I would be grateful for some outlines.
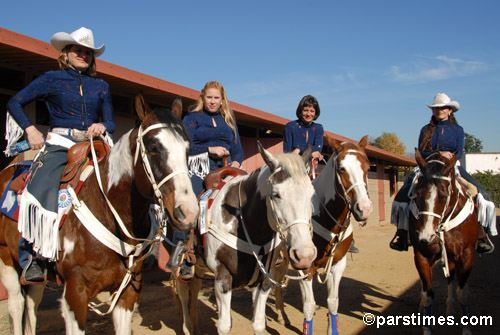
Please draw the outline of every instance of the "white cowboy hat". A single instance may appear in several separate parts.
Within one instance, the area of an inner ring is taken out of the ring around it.
[[[51,43],[57,51],[61,51],[68,45],[80,45],[88,48],[93,50],[95,58],[101,56],[105,50],[105,47],[103,43],[99,48],[94,48],[94,39],[92,30],[82,27],[77,30],[69,34],[65,32],[58,32],[53,35],[51,39]]]
[[[432,105],[428,105],[427,103],[427,106],[432,109],[434,107],[451,107],[455,113],[457,111],[460,109],[460,104],[456,101],[451,101],[451,100],[448,95],[447,95],[443,93],[437,93],[435,97]]]

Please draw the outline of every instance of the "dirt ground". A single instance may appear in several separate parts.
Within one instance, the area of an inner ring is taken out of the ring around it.
[[[418,307],[420,299],[420,283],[413,262],[413,252],[399,252],[391,250],[388,245],[394,233],[394,227],[388,224],[380,225],[372,223],[363,228],[356,226],[354,233],[356,244],[361,253],[349,255],[347,268],[340,285],[339,330],[343,335],[372,334],[421,334],[421,327],[417,325],[400,325],[368,326],[363,323],[364,313],[370,313],[381,320],[382,316],[389,321],[397,316],[418,316]],[[182,334],[180,309],[166,274],[157,272],[147,272],[145,286],[133,318],[133,334],[138,335],[163,334],[167,335]],[[498,249],[493,253],[477,259],[470,280],[471,311],[473,316],[491,316],[493,325],[471,327],[475,334],[493,335],[499,333],[500,315],[500,238],[496,237],[493,240]],[[277,315],[274,309],[274,296],[269,297],[267,311],[267,332],[272,335],[283,334],[301,334],[303,319],[301,308],[300,292],[297,282],[290,282],[285,295],[285,308],[289,322],[285,327],[276,321]],[[64,334],[64,323],[57,304],[62,290],[52,286],[46,292],[38,314],[40,320],[37,329],[39,335]],[[242,289],[234,292],[232,301],[233,335],[247,335],[252,333],[251,324],[251,295],[248,290]],[[202,334],[210,335],[217,334],[216,326],[217,318],[214,299],[211,288],[212,282],[206,281],[204,289],[200,295],[199,311],[200,317],[199,328]],[[314,321],[314,334],[326,334],[327,321],[326,286],[316,283],[315,288],[318,307]],[[440,266],[435,266],[434,273],[435,300],[433,316],[445,316],[447,285]],[[93,313],[89,313],[86,335],[113,334],[113,325],[110,317],[100,317]],[[7,334],[11,332],[6,300],[0,302],[0,334]],[[435,326],[435,334],[460,334],[459,326]]]

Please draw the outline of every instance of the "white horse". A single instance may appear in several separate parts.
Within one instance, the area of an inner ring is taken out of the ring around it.
[[[206,244],[201,256],[210,271],[215,274],[215,293],[218,309],[218,334],[229,334],[231,329],[231,302],[232,290],[239,287],[248,286],[252,287],[253,315],[252,324],[254,334],[264,334],[266,326],[265,311],[267,299],[273,284],[277,284],[273,278],[274,265],[280,253],[278,247],[283,240],[287,247],[290,264],[296,269],[309,269],[317,253],[311,237],[312,230],[311,221],[313,188],[306,171],[304,162],[310,159],[310,149],[301,157],[294,154],[286,154],[272,155],[258,143],[260,153],[266,164],[252,173],[229,180],[214,199],[206,221],[212,225],[205,237]],[[196,276],[188,284],[177,280],[178,290],[183,310],[183,334],[194,334],[199,332],[196,328],[197,318],[196,306],[198,293],[201,287],[201,278]],[[197,273],[202,269],[202,260],[199,259],[196,267]]]

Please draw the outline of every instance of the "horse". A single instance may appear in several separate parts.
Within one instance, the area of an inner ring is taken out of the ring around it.
[[[197,300],[204,274],[210,272],[214,277],[214,288],[218,311],[218,334],[229,334],[231,329],[231,298],[233,289],[248,286],[252,288],[253,313],[252,324],[254,334],[264,334],[266,326],[265,310],[267,299],[273,285],[280,285],[273,278],[274,265],[280,254],[278,247],[284,240],[291,265],[297,269],[308,269],[318,254],[312,242],[312,227],[310,222],[312,211],[312,198],[314,190],[307,174],[305,163],[310,159],[311,149],[306,150],[302,157],[291,153],[274,155],[265,150],[261,144],[257,142],[260,153],[266,164],[249,174],[237,176],[231,179],[224,179],[224,185],[214,199],[207,215],[206,222],[211,224],[207,232],[198,240],[205,242],[199,253],[196,265],[196,276],[188,282],[175,281],[183,312],[183,334],[199,334],[197,327]]]
[[[188,176],[187,157],[190,147],[189,137],[181,120],[167,109],[159,108],[152,111],[148,109],[138,114],[142,122],[126,133],[96,165],[77,193],[72,193],[73,208],[67,215],[59,232],[59,249],[54,268],[55,279],[62,282],[64,287],[61,304],[67,334],[84,334],[88,306],[101,314],[112,313],[116,334],[131,334],[132,315],[143,284],[142,265],[153,246],[160,240],[162,230],[154,227],[150,207],[154,203],[160,208],[158,215],[180,230],[187,230],[193,227],[197,219],[199,208]],[[20,335],[23,331],[23,305],[26,305],[24,333],[29,334],[36,332],[36,311],[42,297],[44,284],[27,286],[27,295],[25,300],[19,280],[20,270],[18,263],[18,244],[20,236],[17,230],[17,223],[2,214],[0,218],[0,276],[9,294],[8,306],[13,322],[14,335]],[[105,291],[111,292],[110,306],[107,312],[100,312],[99,305],[88,304],[97,294]],[[16,165],[10,165],[0,173],[0,184],[4,189],[16,169]]]
[[[412,215],[409,215],[409,234],[414,253],[414,262],[420,277],[422,288],[420,306],[423,310],[425,316],[431,316],[434,294],[432,287],[433,266],[438,260],[442,261],[444,273],[448,283],[447,315],[454,315],[457,297],[461,307],[463,316],[470,317],[470,312],[468,292],[468,279],[474,263],[474,252],[478,234],[478,228],[477,213],[472,198],[458,181],[455,165],[457,160],[457,154],[450,159],[440,157],[436,152],[425,160],[417,149],[415,156],[420,170],[420,174],[414,187],[414,202],[410,205]],[[432,324],[427,323],[423,327],[423,334],[432,334]],[[461,334],[471,334],[471,329],[465,325]],[[456,288],[455,275],[458,283]]]
[[[347,264],[347,253],[353,239],[353,228],[350,222],[351,213],[356,220],[365,224],[372,209],[372,204],[367,191],[367,176],[370,166],[368,158],[364,150],[367,143],[367,136],[364,136],[358,144],[350,142],[340,142],[327,136],[327,142],[333,150],[333,154],[327,162],[320,174],[313,181],[315,192],[313,199],[314,211],[312,219],[314,235],[313,240],[318,252],[318,257],[313,263],[306,279],[299,281],[302,297],[304,318],[303,335],[313,335],[313,316],[316,309],[313,287],[313,278],[315,273],[320,284],[327,283],[328,299],[328,334],[338,334],[338,328],[339,284]],[[275,293],[275,306],[278,313],[278,321],[283,324],[287,319],[284,309],[282,288],[276,286]],[[288,269],[287,261],[277,267],[281,277],[285,276]],[[322,279],[321,275],[326,275]]]

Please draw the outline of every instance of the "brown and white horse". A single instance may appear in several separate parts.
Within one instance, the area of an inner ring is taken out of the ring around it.
[[[274,281],[272,272],[279,254],[279,246],[283,240],[286,245],[291,265],[296,269],[308,269],[316,257],[316,249],[312,242],[312,229],[311,222],[312,206],[311,202],[314,191],[306,171],[305,164],[310,158],[310,149],[301,157],[295,154],[284,154],[272,155],[258,143],[260,153],[267,164],[249,174],[236,177],[228,182],[213,201],[207,220],[212,224],[205,238],[204,252],[197,264],[197,274],[202,268],[204,262],[215,276],[215,293],[219,316],[217,325],[219,334],[229,334],[231,329],[231,298],[233,289],[246,286],[252,287],[253,313],[252,325],[254,334],[264,334],[266,326],[265,312],[266,302]],[[196,276],[187,283],[177,281],[178,293],[183,307],[183,330],[185,334],[197,334],[197,299],[202,279]]]
[[[313,287],[313,277],[316,273],[319,282],[327,285],[328,295],[327,299],[329,314],[328,334],[338,334],[339,285],[346,266],[347,259],[346,255],[353,238],[353,228],[349,221],[351,213],[358,222],[366,222],[372,210],[372,204],[367,192],[367,175],[370,167],[368,159],[364,149],[367,143],[367,135],[357,144],[350,142],[341,142],[327,137],[328,144],[333,150],[333,154],[320,174],[313,182],[315,193],[313,198],[314,212],[312,219],[314,233],[313,240],[318,252],[318,258],[313,262],[307,279],[299,282],[302,295],[304,319],[303,335],[313,335],[313,318],[316,308]],[[282,288],[276,287],[276,306],[280,323],[284,323],[286,319],[284,310]],[[288,267],[286,262],[278,267],[284,277]]]
[[[458,181],[455,166],[457,159],[455,154],[451,160],[441,157],[438,153],[432,154],[425,161],[417,149],[415,157],[420,169],[420,174],[415,189],[415,206],[411,206],[413,215],[409,215],[409,233],[414,252],[414,260],[422,283],[421,302],[421,308],[426,316],[431,316],[434,294],[432,287],[432,268],[436,261],[441,260],[448,283],[447,314],[451,315],[455,314],[455,305],[457,297],[461,307],[463,317],[470,317],[470,310],[468,300],[468,279],[474,263],[474,253],[478,232],[477,214],[472,199]],[[423,326],[424,334],[432,334],[432,324]],[[470,327],[463,327],[463,334],[471,334]],[[457,288],[454,280],[456,275],[458,283]]]
[[[61,307],[66,326],[66,334],[84,334],[89,302],[100,292],[109,291],[115,299],[111,303],[111,307],[116,334],[131,334],[132,313],[141,291],[143,282],[142,268],[144,255],[148,250],[156,231],[151,223],[149,211],[152,203],[158,203],[171,223],[179,230],[191,229],[196,221],[199,210],[187,171],[187,156],[190,149],[189,138],[181,120],[167,109],[158,109],[153,112],[147,111],[142,117],[142,123],[124,135],[101,161],[94,173],[90,175],[78,193],[79,204],[88,207],[90,214],[81,211],[79,217],[85,218],[81,221],[75,213],[77,206],[68,214],[59,233],[59,248],[58,259],[55,265],[56,275],[64,284]],[[17,231],[17,223],[1,214],[0,219],[0,276],[9,293],[9,310],[14,323],[14,335],[21,335],[24,305],[26,305],[25,334],[36,333],[36,310],[42,296],[43,285],[29,285],[26,300],[23,296],[20,284],[17,246],[20,237]],[[13,173],[14,167],[7,167],[0,175],[0,185],[4,188]],[[100,171],[102,191],[95,176]],[[95,235],[87,229],[104,232]]]

